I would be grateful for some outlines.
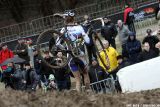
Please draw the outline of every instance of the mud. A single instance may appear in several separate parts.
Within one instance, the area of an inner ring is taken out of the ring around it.
[[[104,94],[84,93],[78,93],[74,91],[60,92],[52,91],[54,92],[49,92],[45,93],[39,90],[39,91],[31,93],[22,92],[18,91],[10,90],[1,91],[0,94],[0,107],[132,107],[136,104],[140,104],[138,105],[145,104],[160,104],[160,89],[156,89],[156,90],[145,91],[137,93],[123,94]],[[137,107],[139,106],[134,106]]]

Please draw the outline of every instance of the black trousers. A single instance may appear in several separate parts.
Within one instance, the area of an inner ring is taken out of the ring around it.
[[[128,29],[131,31],[136,33],[136,32],[135,28],[134,23],[128,23],[127,26],[128,24]]]
[[[86,45],[88,54],[89,64],[92,64],[92,59],[93,57],[97,59],[95,46],[93,45],[89,46],[87,46]]]

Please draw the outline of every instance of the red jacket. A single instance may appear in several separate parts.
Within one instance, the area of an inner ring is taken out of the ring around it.
[[[4,50],[2,49],[0,52],[0,64],[4,62],[5,60],[9,58],[13,58],[14,55],[12,51],[8,49]]]
[[[129,12],[133,12],[133,8],[128,7],[128,9],[127,7],[124,11],[124,24],[126,24],[127,19]]]

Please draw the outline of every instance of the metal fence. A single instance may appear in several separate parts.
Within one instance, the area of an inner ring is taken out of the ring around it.
[[[59,18],[54,18],[53,15],[49,15],[51,16],[42,17],[42,18],[35,19],[29,22],[25,22],[8,26],[6,27],[0,28],[0,36],[3,38],[0,38],[0,41],[7,42],[5,41],[9,41],[15,39],[19,36],[37,35],[38,34],[42,32],[46,29],[55,29],[63,27],[63,20],[57,19]],[[101,17],[106,15],[110,15],[114,13],[122,12],[124,8],[124,2],[118,2],[117,4],[116,0],[96,0],[98,1],[94,3],[80,8],[75,9],[75,11],[77,15],[76,19],[78,22],[82,22],[83,20],[83,18],[82,18],[84,14],[88,14],[90,16],[94,19],[95,18]],[[158,1],[156,0],[130,0],[128,1],[132,3],[130,3],[133,8],[136,8],[141,6],[145,4],[147,5],[149,3],[155,3]]]
[[[115,82],[113,78],[108,78],[97,82],[91,83],[90,86],[93,92],[96,93],[109,93],[107,92],[111,93],[115,92],[116,88],[115,90]]]

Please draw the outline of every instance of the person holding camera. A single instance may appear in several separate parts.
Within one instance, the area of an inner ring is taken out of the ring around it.
[[[62,67],[60,68],[54,69],[54,74],[58,89],[60,91],[67,89],[70,89],[71,85],[70,76],[68,70],[68,66],[64,66],[66,67]],[[63,61],[63,57],[62,59],[63,55],[62,52],[58,52],[57,54],[57,58],[55,60],[55,64],[61,66],[62,66]]]

